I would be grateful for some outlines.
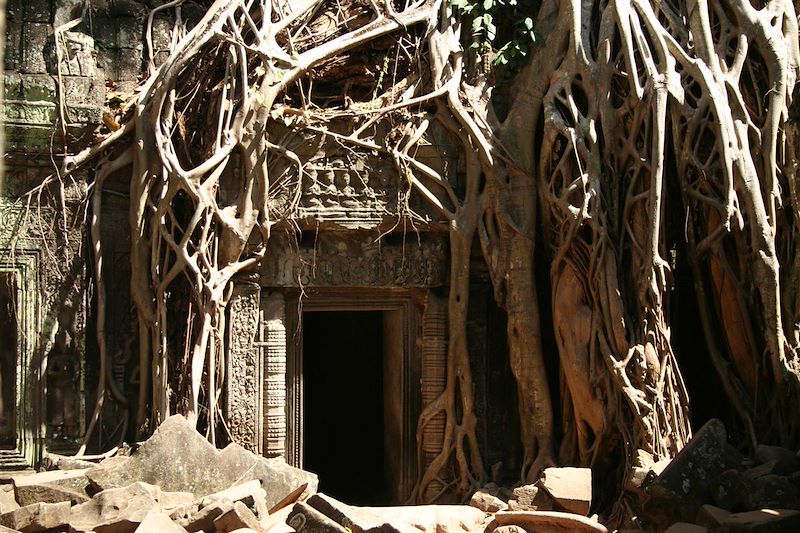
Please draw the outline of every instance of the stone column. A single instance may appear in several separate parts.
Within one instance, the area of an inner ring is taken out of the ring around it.
[[[262,390],[263,370],[261,349],[258,344],[260,287],[256,283],[236,282],[228,307],[228,326],[227,385],[225,405],[228,427],[232,441],[255,453],[262,453]]]
[[[280,293],[273,293],[263,297],[261,301],[261,342],[264,364],[265,364],[263,405],[264,425],[263,454],[268,457],[286,456],[286,373],[287,341],[284,296]]]
[[[421,396],[423,408],[435,400],[446,388],[446,372],[448,341],[447,301],[429,293],[427,299],[422,321],[422,359],[421,382]],[[440,412],[429,421],[424,429],[422,437],[422,462],[423,470],[428,468],[432,462],[442,451],[446,421],[445,412]],[[444,488],[439,481],[429,483],[426,494],[422,495],[424,501],[430,501]]]

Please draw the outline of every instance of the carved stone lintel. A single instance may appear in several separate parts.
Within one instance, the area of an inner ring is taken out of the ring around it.
[[[229,304],[229,347],[227,361],[227,370],[229,378],[227,382],[226,409],[229,430],[233,441],[255,453],[262,453],[262,416],[261,407],[263,370],[259,350],[255,348],[258,331],[259,315],[260,286],[253,283],[236,283]]]
[[[274,293],[262,298],[261,303],[261,323],[260,344],[265,367],[263,409],[265,421],[263,452],[266,457],[284,456],[286,452],[285,448],[286,438],[286,362],[287,342],[285,320],[285,305],[283,295],[279,293]]]

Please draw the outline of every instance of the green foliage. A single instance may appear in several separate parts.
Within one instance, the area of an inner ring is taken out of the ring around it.
[[[461,16],[471,27],[471,47],[478,51],[488,48],[494,52],[493,64],[497,67],[503,67],[509,71],[514,71],[521,65],[530,53],[532,46],[542,44],[542,37],[534,31],[534,19],[540,5],[540,0],[448,0],[448,7]]]

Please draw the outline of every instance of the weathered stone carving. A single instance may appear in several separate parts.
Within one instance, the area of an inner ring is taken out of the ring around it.
[[[429,294],[427,298],[422,323],[422,357],[421,390],[422,404],[423,408],[438,398],[446,388],[446,369],[448,342],[447,311],[447,302],[435,295]],[[423,470],[426,470],[442,450],[446,420],[444,412],[440,412],[431,419],[425,427],[422,436],[422,456]],[[433,500],[443,488],[442,484],[437,481],[429,484],[424,499]]]
[[[262,421],[261,404],[263,368],[259,350],[254,349],[259,320],[260,287],[253,283],[236,283],[229,305],[229,347],[227,361],[227,389],[226,410],[229,423],[228,427],[232,440],[243,447],[255,453],[260,453],[262,441],[261,433]]]
[[[375,241],[374,235],[351,232],[344,236],[333,233],[322,233],[317,236],[305,235],[300,247],[284,235],[276,235],[270,240],[268,252],[262,266],[262,286],[277,287],[434,287],[443,285],[447,270],[447,257],[446,236],[430,233],[409,236],[399,242]]]
[[[285,322],[285,307],[283,295],[279,293],[274,293],[262,298],[261,304],[260,349],[265,365],[263,410],[264,414],[264,435],[263,454],[268,457],[285,456],[286,434],[286,361],[287,342]]]

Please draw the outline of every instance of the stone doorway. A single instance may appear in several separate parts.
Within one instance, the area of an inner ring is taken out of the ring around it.
[[[287,300],[287,310],[298,309],[298,314],[289,313],[290,342],[287,357],[287,460],[292,464],[306,468],[320,475],[321,490],[348,503],[367,505],[401,504],[408,499],[416,474],[416,448],[415,429],[419,408],[419,310],[408,290],[309,290],[300,304],[291,298]]]
[[[388,501],[384,460],[387,449],[385,441],[384,402],[392,402],[391,394],[384,394],[384,367],[384,313],[380,311],[324,311],[303,313],[303,410],[304,416],[303,467],[320,475],[320,490],[346,502],[361,505],[377,505]]]
[[[0,272],[0,449],[14,449],[16,445],[16,393],[18,332],[17,309],[17,287],[15,274],[11,272]]]

